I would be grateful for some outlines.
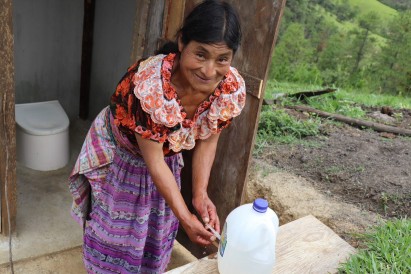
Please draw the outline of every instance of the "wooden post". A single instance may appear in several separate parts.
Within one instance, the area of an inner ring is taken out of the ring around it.
[[[245,184],[247,179],[249,162],[252,156],[252,151],[258,124],[260,110],[264,96],[264,92],[269,68],[280,21],[285,5],[285,0],[264,0],[254,1],[230,0],[239,13],[242,24],[243,39],[241,46],[235,56],[233,66],[237,68],[245,79],[247,90],[246,105],[240,116],[235,118],[233,123],[221,134],[213,167],[211,173],[208,190],[210,197],[216,205],[220,219],[223,225],[228,214],[236,207],[242,204],[244,197]],[[191,206],[191,152],[184,153],[185,167],[182,174],[182,193],[187,205]],[[204,257],[204,253],[208,254],[216,251],[214,247],[201,248],[190,241],[182,230],[177,235],[177,240],[197,257]],[[196,4],[202,1],[194,0],[186,0],[185,12],[186,16]]]
[[[157,49],[163,32],[163,22],[166,0],[137,0],[136,9],[136,13],[132,43],[131,64],[144,57],[152,56]],[[180,1],[184,3],[184,0]]]
[[[174,37],[181,26],[184,19],[185,5],[185,1],[177,0],[167,0],[167,3],[164,16],[163,37],[165,40],[174,41],[178,37]]]
[[[14,71],[13,48],[14,42],[13,38],[12,17],[12,0],[0,0],[0,69],[0,137],[0,181],[1,203],[1,234],[8,235],[15,230],[16,216],[16,150],[15,117],[14,80]]]

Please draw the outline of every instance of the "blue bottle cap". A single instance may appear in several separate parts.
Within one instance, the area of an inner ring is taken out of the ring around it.
[[[253,204],[253,209],[258,212],[263,213],[267,211],[268,205],[268,201],[262,198],[256,198]]]

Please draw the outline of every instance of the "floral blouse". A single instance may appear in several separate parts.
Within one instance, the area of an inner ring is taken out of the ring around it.
[[[218,133],[229,125],[234,117],[239,115],[245,104],[246,93],[244,81],[236,69],[232,67],[211,95],[199,105],[192,119],[188,119],[175,90],[171,83],[171,72],[176,55],[171,54],[167,55],[157,55],[141,61],[130,67],[119,83],[111,99],[110,108],[114,118],[114,122],[119,128],[122,133],[126,135],[131,142],[137,144],[134,133],[138,133],[144,138],[164,143],[163,148],[164,155],[172,155],[184,149],[188,150],[193,148],[197,139],[206,139],[212,134]]]

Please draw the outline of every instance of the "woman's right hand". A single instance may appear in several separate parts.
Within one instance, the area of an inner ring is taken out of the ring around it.
[[[212,243],[210,239],[215,236],[213,236],[213,234],[206,229],[194,214],[191,214],[191,218],[189,220],[181,221],[181,224],[183,227],[190,240],[195,243],[204,246],[209,245]]]
[[[158,143],[151,140],[142,138],[143,137],[136,133],[135,136],[145,162],[148,168],[153,181],[159,192],[164,198],[176,216],[179,220],[191,241],[200,245],[207,245],[211,244],[210,238],[214,235],[205,228],[195,215],[191,214],[186,205],[175,180],[175,178],[167,164],[165,162],[161,143]]]

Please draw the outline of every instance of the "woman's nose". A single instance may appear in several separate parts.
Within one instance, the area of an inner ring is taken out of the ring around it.
[[[206,78],[213,78],[215,75],[216,74],[215,69],[214,62],[210,61],[205,62],[203,67],[202,68],[202,72]]]

